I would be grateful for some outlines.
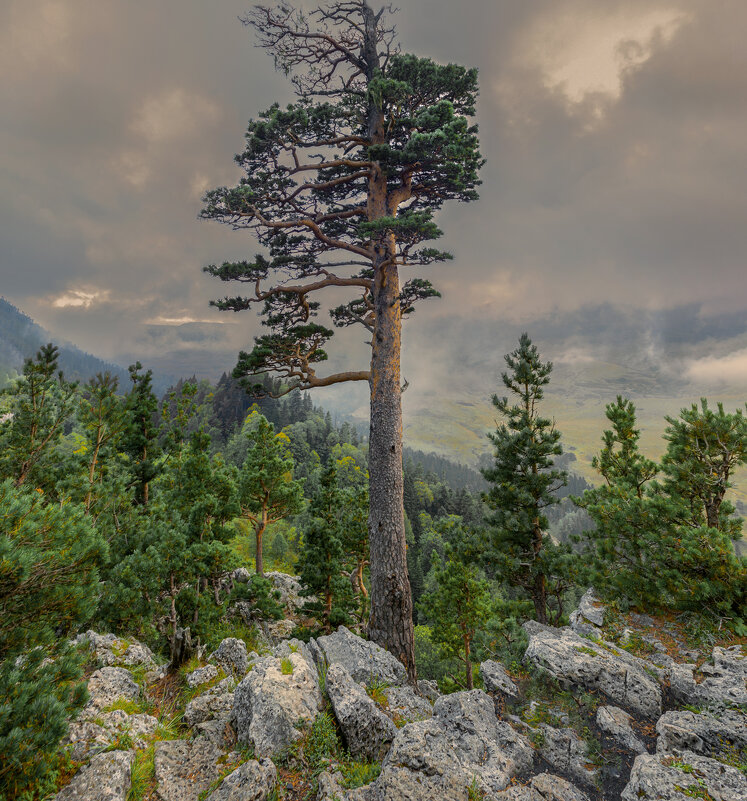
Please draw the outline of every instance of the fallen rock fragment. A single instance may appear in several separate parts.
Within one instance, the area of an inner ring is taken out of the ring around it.
[[[601,731],[616,741],[620,747],[637,754],[642,754],[647,752],[646,746],[633,730],[632,725],[633,718],[620,708],[612,706],[599,706],[596,715],[596,721]]]

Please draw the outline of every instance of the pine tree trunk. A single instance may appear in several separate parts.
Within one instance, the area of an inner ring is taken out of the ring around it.
[[[395,243],[393,235],[381,234],[375,245],[373,300],[375,317],[370,376],[370,397],[369,482],[370,496],[369,519],[371,602],[368,632],[369,638],[395,655],[405,666],[410,684],[418,685],[415,662],[412,600],[407,568],[403,494],[401,387],[400,369],[401,329],[400,292]],[[369,180],[367,217],[372,221],[397,213],[389,205],[386,174],[374,163]],[[365,32],[362,53],[368,83],[374,78],[380,67],[377,45],[376,16],[365,0],[362,5]],[[368,137],[373,144],[385,142],[384,116],[373,95],[369,99],[367,114]]]
[[[263,576],[263,536],[266,525],[264,519],[261,519],[258,524],[256,531],[256,548],[255,563],[256,573],[261,576]]]
[[[369,521],[371,592],[371,612],[369,622],[369,638],[395,655],[405,665],[410,683],[416,683],[413,637],[412,602],[407,566],[403,498],[401,391],[400,372],[401,321],[400,317],[398,272],[396,266],[390,265],[376,272],[374,294],[377,321],[373,343],[371,367],[371,415],[369,452],[370,498]]]
[[[474,688],[471,657],[471,639],[466,633],[464,636],[465,659],[466,681],[467,690],[473,690]]]

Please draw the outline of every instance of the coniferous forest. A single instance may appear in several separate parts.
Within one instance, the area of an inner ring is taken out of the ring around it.
[[[747,796],[747,560],[734,549],[743,527],[729,494],[736,470],[747,463],[747,417],[706,400],[668,416],[660,462],[641,453],[635,403],[623,395],[609,399],[593,487],[577,476],[545,397],[555,370],[525,332],[503,360],[493,403],[496,426],[485,434],[487,456],[479,470],[406,448],[402,438],[401,326],[420,302],[440,295],[425,278],[400,279],[400,270],[450,262],[452,254],[434,247],[449,204],[477,202],[483,164],[476,124],[477,70],[400,52],[390,8],[374,11],[365,0],[337,0],[308,15],[289,4],[255,8],[242,20],[292,84],[297,100],[262,111],[248,124],[237,185],[207,191],[201,217],[243,232],[261,251],[250,260],[209,265],[207,274],[249,293],[212,301],[222,311],[258,308],[266,330],[218,382],[182,379],[163,395],[140,362],[73,382],[61,369],[61,350],[49,343],[3,377],[0,419],[0,800],[70,799],[190,801],[392,800],[636,801],[659,798],[739,801]],[[364,429],[317,406],[310,390],[354,381],[370,387],[370,425]],[[340,332],[363,329],[371,363],[323,375],[332,330],[319,322],[322,312]],[[348,301],[322,309],[329,288]]]

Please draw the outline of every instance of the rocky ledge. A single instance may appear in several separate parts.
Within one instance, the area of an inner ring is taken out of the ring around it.
[[[84,763],[56,799],[126,800],[138,762],[151,754],[153,779],[152,796],[163,801],[232,801],[298,798],[279,778],[291,755],[308,748],[308,734],[321,714],[332,716],[348,758],[369,769],[368,783],[352,787],[343,765],[332,760],[314,780],[318,801],[670,801],[745,801],[747,797],[747,656],[741,645],[702,652],[662,646],[662,637],[644,621],[638,631],[609,632],[603,606],[588,592],[566,629],[527,623],[528,646],[522,668],[488,660],[479,669],[485,688],[440,696],[431,682],[421,682],[417,692],[407,685],[404,669],[388,652],[342,628],[307,644],[286,639],[262,655],[248,651],[242,640],[225,639],[205,663],[182,678],[188,699],[178,726],[147,713],[147,700],[169,680],[151,652],[139,643],[88,631],[84,636],[99,667],[89,678],[90,703],[70,727],[67,743],[75,759]],[[550,696],[531,695],[531,683],[544,682]]]

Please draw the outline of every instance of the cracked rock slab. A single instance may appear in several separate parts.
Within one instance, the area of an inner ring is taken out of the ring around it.
[[[747,796],[747,776],[738,769],[709,758],[687,751],[673,755],[660,754],[652,755],[640,755],[635,759],[629,782],[621,796],[622,801],[688,801],[693,798],[710,799],[717,801],[743,801]]]
[[[525,659],[548,672],[562,683],[578,686],[590,691],[600,691],[614,703],[648,719],[659,719],[662,706],[662,693],[658,682],[648,674],[638,660],[608,644],[602,644],[580,637],[567,628],[557,629],[531,621],[523,626],[529,635],[529,644],[525,654]]]
[[[54,796],[54,801],[102,801],[125,801],[131,785],[131,770],[135,756],[133,751],[112,751],[94,756],[92,760],[77,773],[69,784]]]

